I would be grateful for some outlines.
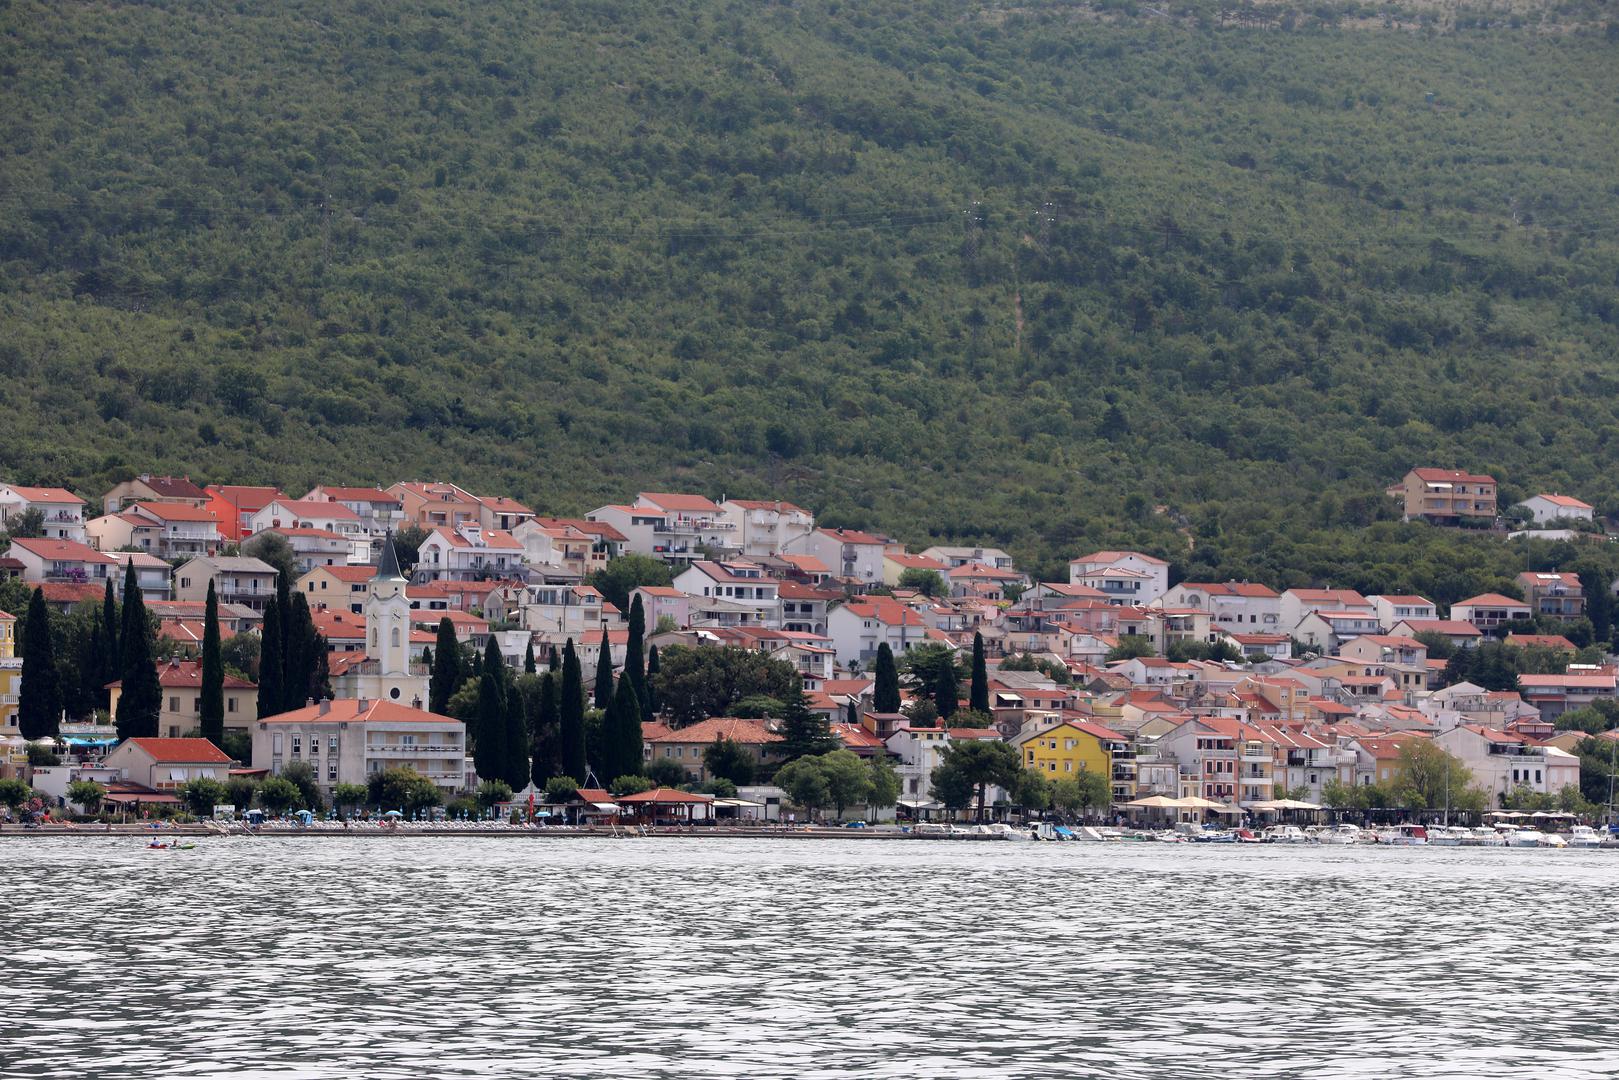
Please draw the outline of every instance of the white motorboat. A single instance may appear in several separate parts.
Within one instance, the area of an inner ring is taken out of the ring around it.
[[[1536,843],[1536,847],[1551,848],[1565,848],[1569,846],[1567,839],[1559,833],[1542,833]]]
[[[1462,826],[1454,826],[1442,825],[1431,827],[1428,831],[1428,843],[1437,846],[1463,846],[1471,831]]]
[[[1269,827],[1261,834],[1265,842],[1296,844],[1307,843],[1311,840],[1298,826],[1289,824],[1282,824]]]
[[[1419,846],[1428,844],[1428,832],[1424,826],[1411,823],[1402,823],[1398,825],[1377,830],[1374,835],[1377,843],[1401,846]]]
[[[1332,827],[1323,829],[1317,836],[1320,843],[1330,845],[1345,845],[1365,842],[1367,838],[1364,832],[1359,826],[1349,823],[1341,823]]]
[[[1573,825],[1567,840],[1567,845],[1572,848],[1594,848],[1602,846],[1603,838],[1593,827],[1586,825]]]
[[[1484,846],[1499,847],[1506,846],[1506,838],[1499,832],[1492,828],[1480,826],[1468,830],[1468,835],[1463,841],[1463,846]]]
[[[1515,829],[1507,835],[1508,846],[1515,847],[1539,847],[1545,834],[1536,829],[1529,827],[1521,827]]]

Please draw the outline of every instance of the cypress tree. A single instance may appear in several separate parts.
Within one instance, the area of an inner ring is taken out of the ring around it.
[[[507,679],[508,675],[504,659],[499,649],[495,635],[490,633],[483,656],[480,674],[493,674],[503,687]]]
[[[645,627],[644,610],[641,597],[638,592],[632,599],[624,669],[621,677],[629,680],[637,701],[637,720],[650,716],[642,703],[646,696],[645,687],[645,664],[644,645]]]
[[[526,647],[524,659],[524,670],[525,674],[534,674],[538,671],[534,652],[532,639],[530,639]]]
[[[447,617],[442,617],[438,627],[430,680],[429,711],[441,715],[447,715],[449,700],[461,685],[461,666],[459,648],[452,621]]]
[[[957,709],[959,689],[957,675],[953,660],[947,657],[938,665],[933,692],[936,707],[941,721],[949,719]]]
[[[549,648],[548,657],[548,671],[554,673],[560,673],[561,667],[561,659],[556,647],[553,643]]]
[[[313,693],[316,663],[317,635],[305,594],[299,591],[292,596],[289,607],[283,609],[282,625],[284,638],[283,669],[283,711],[288,712],[305,707]]]
[[[502,777],[514,792],[520,790],[530,781],[530,736],[524,698],[515,681],[511,679],[506,685],[503,742],[505,772]]]
[[[892,651],[886,641],[879,645],[874,667],[873,711],[880,713],[896,713],[900,711],[900,695],[897,669]]]
[[[266,605],[261,635],[257,705],[257,711],[260,718],[280,714],[284,698],[282,678],[283,670],[281,618],[279,603],[273,598]]]
[[[603,627],[594,687],[594,708],[605,710],[612,699],[613,693],[612,664],[608,631]]]
[[[152,655],[151,633],[141,591],[134,577],[134,569],[131,561],[125,583],[123,613],[123,636],[120,650],[124,667],[120,695],[115,722],[120,739],[159,735],[159,716],[162,706],[162,689]]]
[[[312,680],[311,695],[318,701],[332,699],[334,696],[330,680],[329,661],[329,644],[324,635],[316,634],[314,638],[314,668]]]
[[[560,676],[547,672],[541,679],[538,711],[533,723],[531,778],[536,788],[542,788],[549,779],[556,775],[557,761],[560,695],[559,690]]]
[[[19,733],[24,739],[31,740],[56,735],[59,731],[63,700],[57,671],[48,612],[41,588],[36,588],[31,596],[23,627],[21,684],[19,688],[17,719]]]
[[[210,578],[205,605],[205,623],[201,662],[201,680],[199,705],[201,735],[219,747],[223,741],[224,709],[223,685],[224,675],[218,613],[218,603],[214,581]]]
[[[988,714],[990,705],[985,648],[981,633],[975,632],[973,643],[972,667],[969,708]]]
[[[609,779],[627,775],[639,775],[643,766],[641,709],[633,687],[627,678],[620,678],[604,727],[606,769]]]
[[[846,707],[845,722],[852,726],[858,725],[859,721],[857,706],[854,698],[851,698]]]
[[[422,657],[422,664],[431,672],[434,666],[433,652],[431,646],[424,646]]]
[[[564,775],[583,783],[587,772],[584,721],[584,697],[581,666],[571,638],[566,641],[562,654],[561,680],[559,694],[559,730],[560,764]]]
[[[121,679],[127,667],[129,650],[132,636],[144,636],[147,632],[144,615],[144,608],[132,560],[127,565],[123,584],[118,653],[119,666],[118,675]]]
[[[660,668],[659,650],[654,644],[649,651],[645,680],[646,698],[642,705],[643,721],[649,721],[658,714],[659,708],[656,683]]]
[[[102,688],[100,699],[106,702],[108,693],[105,688],[110,683],[119,679],[122,673],[120,645],[120,623],[118,607],[115,598],[112,578],[110,574],[106,581],[102,608],[100,628],[102,643],[102,668],[98,679]]]
[[[505,778],[505,725],[504,721],[505,699],[496,676],[490,672],[480,676],[474,734],[474,769],[480,780],[500,780]]]

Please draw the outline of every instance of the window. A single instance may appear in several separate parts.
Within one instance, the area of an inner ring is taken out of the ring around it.
[[[283,735],[279,732],[272,733],[272,753],[275,755],[281,755],[283,748]]]
[[[337,753],[339,746],[339,740],[337,735],[331,735],[328,739],[328,749],[330,753],[335,754]]]
[[[226,700],[226,711],[229,713],[235,713],[237,710],[237,700],[234,696]]]
[[[290,740],[290,755],[297,758],[300,754],[301,738],[299,735],[293,734]]]
[[[328,779],[332,781],[336,780],[338,776],[338,765],[336,760],[332,759],[329,763],[328,770]]]
[[[189,588],[191,583],[189,577],[182,577],[180,583],[181,588]]]

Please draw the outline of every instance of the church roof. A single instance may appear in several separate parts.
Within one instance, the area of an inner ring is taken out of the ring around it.
[[[375,577],[380,580],[397,579],[403,579],[391,534],[390,532],[385,538],[378,568]]]

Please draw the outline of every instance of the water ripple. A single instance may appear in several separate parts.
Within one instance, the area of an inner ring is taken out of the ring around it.
[[[1113,1080],[1328,1077],[1606,1078],[1619,1074],[1619,1037],[1610,1032],[1600,1000],[1619,951],[1614,852],[842,841],[529,839],[277,839],[204,841],[195,852],[147,852],[128,839],[15,840],[0,847],[14,872],[0,1029],[0,1069],[6,1077],[367,1078],[477,1077],[656,1078],[1097,1078]]]

